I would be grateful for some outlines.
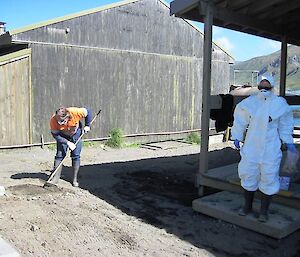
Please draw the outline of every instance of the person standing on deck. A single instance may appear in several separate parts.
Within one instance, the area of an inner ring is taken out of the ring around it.
[[[245,204],[239,211],[239,215],[244,216],[251,212],[255,191],[258,189],[262,194],[260,214],[258,220],[265,223],[268,219],[268,211],[272,196],[278,192],[280,187],[279,178],[279,170],[282,157],[281,146],[282,142],[286,144],[288,151],[298,152],[293,142],[293,116],[292,111],[285,99],[276,95],[272,91],[273,85],[271,79],[263,78],[258,85],[259,92],[246,98],[237,105],[234,112],[234,122],[231,131],[235,146],[240,150],[241,160],[238,166],[238,173],[241,180],[241,185],[244,189]],[[244,142],[243,146],[239,145],[242,140]]]

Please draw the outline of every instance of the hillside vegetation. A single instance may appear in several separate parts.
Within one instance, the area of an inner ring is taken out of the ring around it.
[[[270,74],[274,77],[275,83],[278,87],[279,83],[280,73],[280,50],[269,55],[257,57],[251,59],[246,61],[237,63],[233,67],[234,70],[255,70],[259,71],[259,75]],[[288,46],[287,75],[287,90],[300,90],[300,47],[294,46]],[[236,74],[235,84],[251,84],[252,80],[251,76],[251,72],[241,72]],[[233,78],[232,74],[232,83],[234,83]],[[256,76],[253,81],[256,82]]]

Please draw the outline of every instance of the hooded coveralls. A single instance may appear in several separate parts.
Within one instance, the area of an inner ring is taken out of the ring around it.
[[[256,191],[258,188],[263,194],[270,195],[276,194],[279,190],[279,169],[282,156],[281,147],[281,140],[286,144],[293,143],[293,116],[292,111],[285,99],[275,95],[271,90],[267,97],[261,92],[255,95],[250,96],[239,103],[236,107],[234,114],[234,123],[232,129],[232,138],[241,141],[245,141],[240,151],[241,160],[238,166],[238,171],[242,187],[248,191]]]

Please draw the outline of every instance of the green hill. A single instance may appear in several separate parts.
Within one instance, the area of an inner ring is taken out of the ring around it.
[[[259,75],[270,74],[274,77],[275,83],[278,87],[279,83],[280,73],[280,50],[269,55],[257,57],[251,59],[246,61],[237,63],[233,65],[232,76],[232,84],[234,83],[233,74],[233,70],[255,70],[259,71]],[[300,90],[300,47],[294,46],[288,46],[287,75],[287,89],[292,90]],[[235,84],[252,84],[251,72],[240,72],[235,74]],[[256,76],[254,79],[256,85]]]

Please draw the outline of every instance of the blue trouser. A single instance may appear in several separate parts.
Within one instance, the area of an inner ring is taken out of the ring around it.
[[[68,147],[66,143],[63,143],[57,142],[57,150],[55,158],[56,163],[57,162],[61,162],[66,155],[67,153]],[[77,163],[75,164],[80,165],[80,156],[82,148],[82,140],[80,140],[77,144],[75,149],[72,151],[71,152],[72,163]],[[71,137],[65,136],[64,134],[64,138],[71,142],[76,143],[82,132],[81,128],[79,127],[76,133]]]

